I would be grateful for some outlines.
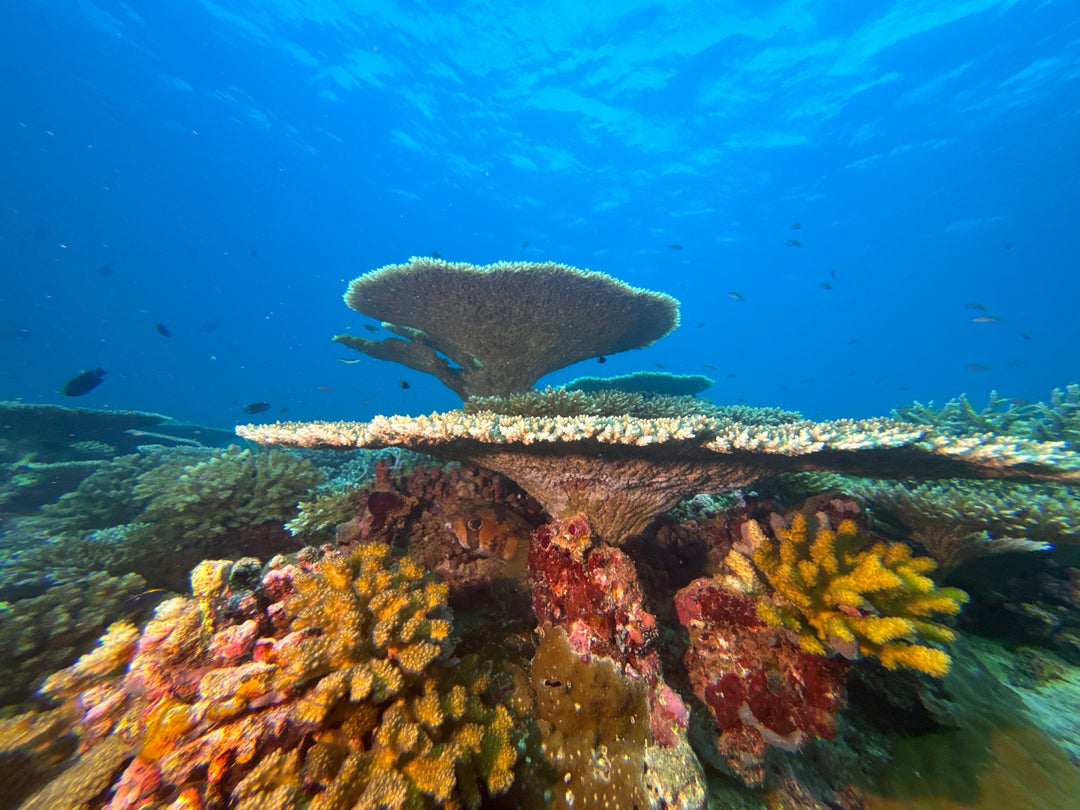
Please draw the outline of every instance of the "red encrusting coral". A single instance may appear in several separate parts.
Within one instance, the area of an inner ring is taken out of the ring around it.
[[[757,618],[753,597],[725,589],[719,580],[706,578],[695,580],[675,596],[679,621],[689,631],[690,641],[684,660],[695,694],[707,705],[715,720],[717,731],[716,749],[732,771],[749,784],[758,784],[763,776],[764,757],[771,746],[794,751],[812,739],[831,739],[836,733],[836,717],[845,704],[844,680],[849,662],[806,653],[784,633]]]

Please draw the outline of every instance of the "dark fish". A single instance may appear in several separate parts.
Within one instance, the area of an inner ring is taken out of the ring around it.
[[[802,228],[803,226],[801,222],[797,221],[793,223],[792,222],[791,229],[794,230],[798,230]]]
[[[1013,248],[1015,244],[1014,242],[1010,241],[1006,243],[1005,242],[1004,248],[1005,250],[1009,250]]]
[[[789,239],[784,242],[784,246],[795,247],[802,246],[801,240],[793,239]]]
[[[1026,332],[1020,332],[1019,335],[1022,339],[1031,340],[1033,340],[1032,336]]]
[[[279,413],[285,413],[289,411],[289,407],[282,407],[284,408],[279,408]]]
[[[717,368],[715,365],[705,364],[701,367],[706,370],[716,370]]]
[[[523,249],[527,249],[529,247],[530,243],[527,239],[526,241],[524,241],[522,245]]]
[[[974,301],[966,304],[965,308],[983,311],[986,311],[988,308],[980,302]]]
[[[852,339],[848,341],[849,345],[854,345],[859,343],[861,339]]]
[[[157,332],[161,335],[166,338],[171,337],[171,333],[169,329],[163,324],[159,322],[155,324],[155,328]]]
[[[109,264],[104,264],[98,267],[98,274],[104,277],[109,277],[114,275],[114,270]]]
[[[734,291],[729,291],[728,293],[729,297],[737,301],[744,302],[745,298],[739,293]]]
[[[319,390],[325,391],[329,391],[332,389],[328,386],[324,385],[318,385],[317,388]]]
[[[850,376],[854,376],[862,374],[864,370],[862,369],[857,369],[850,372]]]
[[[253,246],[250,246],[250,254],[252,259],[256,259],[259,257],[259,253],[258,249]]]
[[[404,390],[405,389],[409,389],[410,387],[409,383],[403,379],[399,379],[399,387]]]
[[[886,379],[883,377],[879,377],[875,379],[875,384],[877,384],[882,382]]]
[[[816,379],[812,377],[807,377],[802,380],[803,383],[813,383]]]
[[[380,328],[374,325],[365,323],[363,326],[364,329],[370,332],[378,332]]]
[[[602,356],[597,356],[597,358],[596,359],[598,363],[604,363],[608,360],[607,359],[606,357],[601,355]]]
[[[825,281],[819,282],[820,287],[826,290],[832,290],[833,288],[832,284]]]
[[[153,607],[164,598],[167,593],[164,589],[153,588],[127,598],[121,603],[120,610],[121,615],[129,615],[135,613],[139,613]]]
[[[837,271],[835,268],[831,268],[830,271],[830,276],[835,280],[837,276]]]
[[[683,250],[683,245],[676,243],[672,243],[667,245],[667,247],[673,250],[679,251]]]
[[[0,333],[0,338],[13,342],[25,342],[29,340],[31,336],[29,329],[17,329]]]
[[[66,396],[82,396],[88,393],[101,384],[106,373],[103,369],[97,368],[90,370],[84,371],[71,379],[63,386],[62,393]]]
[[[431,256],[436,259],[441,259],[441,255],[440,253],[436,251],[431,251]]]
[[[665,370],[665,366],[659,362],[655,362],[654,365],[658,368],[662,370]]]
[[[978,316],[971,319],[973,323],[992,323],[1000,321],[1002,319],[996,316],[988,315],[983,316]]]
[[[736,374],[729,374],[724,376],[727,379],[734,379],[736,376]]]
[[[990,367],[982,364],[970,364],[966,367],[970,370],[975,371],[985,371],[990,370]]]
[[[271,407],[269,402],[252,402],[242,408],[243,411],[248,414],[257,414],[266,411]]]
[[[911,387],[907,386],[900,386],[897,390],[904,391],[909,391]]]
[[[706,326],[706,322],[702,321],[697,324],[697,328],[701,328]]]

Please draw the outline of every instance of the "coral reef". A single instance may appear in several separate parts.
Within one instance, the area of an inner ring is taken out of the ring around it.
[[[955,632],[934,620],[935,614],[956,615],[968,597],[957,588],[938,588],[928,576],[937,564],[928,557],[913,557],[908,544],[875,542],[867,538],[849,518],[833,530],[824,511],[814,517],[818,529],[812,532],[806,516],[797,511],[787,527],[782,520],[773,521],[774,538],[767,536],[758,523],[751,521],[744,524],[744,548],[732,550],[725,561],[735,577],[749,592],[760,592],[762,580],[768,584],[772,599],[758,599],[756,615],[768,624],[792,630],[804,651],[819,655],[838,652],[851,659],[859,655],[875,657],[889,669],[907,667],[941,678],[949,671],[949,654],[921,642],[950,642]]]
[[[948,402],[939,410],[931,403],[925,405],[918,402],[896,409],[893,414],[897,419],[927,425],[932,425],[941,431],[964,436],[973,436],[983,434],[1010,435],[1038,441],[1062,441],[1074,446],[1080,441],[1080,384],[1070,384],[1064,389],[1054,389],[1048,402],[1027,402],[1023,400],[1004,398],[995,391],[991,391],[988,403],[983,409],[977,409],[964,394]]]
[[[647,346],[678,326],[678,302],[668,295],[635,288],[606,275],[553,263],[500,263],[482,266],[413,257],[408,263],[384,266],[351,281],[344,301],[357,312],[380,320],[396,337],[376,340],[339,334],[334,341],[374,357],[397,362],[435,376],[460,396],[504,396],[529,389],[542,375],[584,359]]]
[[[665,372],[635,372],[631,374],[608,377],[598,377],[586,376],[576,378],[562,387],[568,390],[575,390],[593,393],[610,390],[647,396],[694,396],[711,387],[715,383],[712,379],[700,374],[682,375]]]
[[[109,623],[127,614],[137,614],[141,607],[135,598],[146,589],[142,578],[132,573],[118,578],[99,572],[50,588],[42,594],[12,603],[0,602],[0,705],[17,704],[28,698],[47,674],[74,661],[89,646]]]
[[[755,597],[730,589],[719,579],[702,578],[679,591],[675,600],[679,621],[689,632],[689,643],[684,659],[694,693],[707,707],[715,723],[715,732],[708,732],[716,753],[709,760],[751,785],[759,784],[764,777],[765,759],[770,747],[793,752],[815,738],[831,739],[836,733],[837,716],[845,701],[844,679],[849,663],[804,651],[778,628],[761,621],[755,610]]]
[[[1080,456],[1057,445],[1011,440],[972,439],[936,434],[928,429],[880,419],[745,425],[731,419],[699,415],[675,418],[639,419],[628,416],[523,417],[454,411],[420,417],[380,416],[368,423],[286,423],[238,426],[237,434],[261,443],[324,448],[402,446],[441,457],[467,461],[498,471],[525,488],[553,516],[586,513],[592,526],[609,542],[617,543],[639,532],[659,513],[695,493],[734,489],[785,470],[828,469],[847,473],[929,477],[983,477],[1070,481],[1080,479]]]
[[[160,806],[175,797],[186,797],[184,806],[312,808],[478,806],[483,797],[502,793],[512,784],[517,753],[512,715],[488,695],[494,681],[488,667],[472,657],[450,663],[454,643],[446,589],[409,559],[394,560],[385,544],[369,541],[344,554],[331,554],[307,572],[288,565],[268,570],[259,580],[257,564],[207,561],[192,571],[192,596],[165,601],[142,632],[124,623],[113,625],[93,652],[47,679],[42,691],[60,704],[53,711],[16,716],[0,724],[0,752],[25,758],[27,807],[81,807],[112,785],[112,807]],[[237,590],[254,574],[255,590]]]

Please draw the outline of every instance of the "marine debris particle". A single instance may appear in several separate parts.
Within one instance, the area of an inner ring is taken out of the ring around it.
[[[503,396],[528,389],[542,375],[579,361],[650,345],[679,325],[678,302],[669,295],[632,287],[605,274],[554,263],[504,262],[483,266],[449,262],[429,257],[415,257],[405,264],[389,265],[352,280],[345,296],[346,303],[358,312],[381,321],[395,337],[378,340],[343,334],[333,340],[378,359],[390,360],[433,375],[461,396]]]

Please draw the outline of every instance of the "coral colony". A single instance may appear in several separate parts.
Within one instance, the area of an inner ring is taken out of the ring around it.
[[[954,627],[969,594],[943,582],[943,573],[1005,551],[1029,551],[1076,540],[1079,457],[1057,434],[1076,431],[1076,409],[1054,404],[1011,421],[1030,427],[1023,436],[973,431],[971,422],[1002,422],[1005,412],[919,407],[895,418],[817,423],[777,409],[719,406],[697,397],[712,381],[654,374],[532,392],[539,376],[573,362],[650,344],[678,325],[678,302],[595,273],[555,264],[470,265],[416,258],[353,280],[345,301],[396,335],[381,341],[342,335],[339,344],[434,375],[465,400],[460,410],[423,416],[380,416],[367,423],[287,423],[240,426],[237,434],[258,443],[309,451],[131,444],[130,428],[160,425],[161,416],[11,407],[11,426],[36,420],[39,447],[28,430],[6,429],[4,502],[21,505],[24,544],[13,543],[0,572],[7,604],[0,620],[5,711],[0,722],[0,805],[27,808],[201,808],[621,808],[686,810],[708,806],[861,807],[888,789],[884,775],[904,769],[903,733],[872,724],[900,704],[929,731],[951,732],[967,721],[959,687],[973,667],[969,643]],[[1077,775],[1060,751],[1040,761],[1065,786]],[[1007,802],[1009,759],[982,762]],[[66,482],[62,497],[40,484],[42,464]],[[891,533],[866,507],[880,503],[896,517]],[[1009,505],[1041,498],[1054,507],[1020,512]],[[998,746],[1009,721],[980,736]]]

